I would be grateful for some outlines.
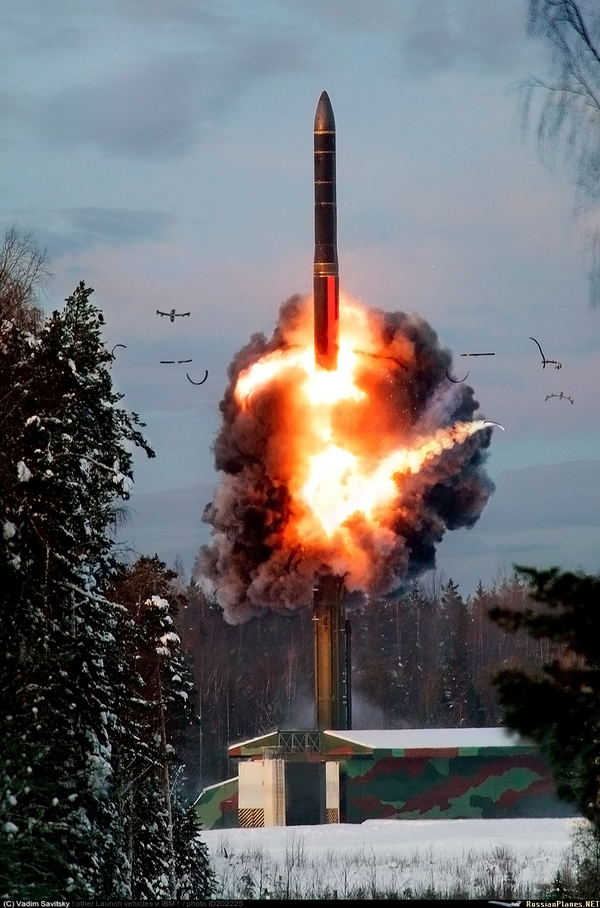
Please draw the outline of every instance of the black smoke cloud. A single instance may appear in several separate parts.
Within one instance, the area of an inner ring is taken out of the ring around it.
[[[240,623],[269,609],[284,614],[312,603],[315,576],[331,572],[345,575],[350,604],[370,595],[396,598],[423,572],[435,567],[435,552],[446,531],[475,525],[494,487],[484,470],[492,429],[488,426],[425,462],[417,472],[406,472],[396,479],[399,494],[372,520],[357,511],[344,521],[345,536],[353,541],[350,553],[337,534],[320,540],[292,531],[299,517],[298,501],[289,490],[294,475],[301,467],[303,439],[311,434],[311,416],[306,399],[295,391],[299,378],[292,369],[255,389],[250,405],[241,407],[234,392],[242,372],[277,350],[283,354],[312,340],[311,299],[294,296],[281,306],[279,320],[270,340],[258,333],[235,356],[228,370],[229,383],[220,405],[222,425],[213,445],[216,467],[222,476],[212,502],[206,507],[202,519],[212,527],[212,543],[201,548],[196,561],[194,576],[209,581],[229,623]],[[380,461],[399,449],[417,447],[420,441],[459,422],[471,422],[479,405],[470,386],[449,381],[452,353],[441,346],[433,328],[417,315],[368,309],[354,303],[349,317],[361,322],[354,348],[360,358],[354,384],[365,394],[360,400],[340,400],[330,415],[334,442],[366,462]]]

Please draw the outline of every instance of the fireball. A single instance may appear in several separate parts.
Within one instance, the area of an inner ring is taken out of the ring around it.
[[[341,301],[340,347],[337,372],[326,372],[315,365],[311,298],[292,297],[281,309],[279,323],[270,341],[259,334],[237,355],[230,368],[230,384],[221,405],[223,425],[214,445],[215,463],[222,476],[213,501],[205,510],[204,519],[213,526],[213,541],[200,552],[196,571],[210,580],[227,619],[235,623],[269,608],[282,612],[311,604],[314,574],[332,572],[344,576],[347,590],[360,595],[394,596],[423,571],[434,566],[435,547],[448,529],[474,525],[494,488],[483,469],[493,424],[473,417],[478,407],[470,387],[449,382],[446,376],[452,359],[429,324],[417,316],[370,309],[345,296]]]

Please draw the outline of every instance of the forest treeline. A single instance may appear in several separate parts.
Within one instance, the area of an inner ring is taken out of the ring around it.
[[[497,672],[523,664],[534,670],[551,657],[550,641],[512,634],[489,620],[490,608],[519,609],[531,606],[525,582],[515,574],[499,580],[486,589],[481,583],[474,596],[462,598],[458,585],[432,574],[433,581],[417,584],[409,595],[395,601],[369,600],[362,609],[350,612],[353,718],[354,728],[490,727],[504,724],[493,679]],[[191,735],[186,748],[186,789],[190,796],[207,785],[236,775],[236,765],[227,757],[227,745],[281,728],[306,729],[314,727],[313,625],[311,604],[288,617],[270,613],[240,625],[225,624],[220,607],[195,583],[185,586],[180,578],[179,587],[184,599],[178,617],[183,646],[193,679],[200,724]]]

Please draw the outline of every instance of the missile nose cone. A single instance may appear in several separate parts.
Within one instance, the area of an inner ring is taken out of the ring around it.
[[[335,124],[333,111],[329,97],[326,91],[323,91],[319,100],[316,111],[314,128],[314,132],[335,131]]]

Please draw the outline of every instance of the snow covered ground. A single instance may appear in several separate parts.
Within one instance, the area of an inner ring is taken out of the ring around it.
[[[395,893],[406,898],[433,897],[433,893],[444,898],[524,898],[539,895],[539,886],[550,883],[571,845],[571,836],[580,819],[534,819],[510,820],[371,820],[359,825],[342,824],[336,825],[205,830],[200,837],[206,842],[218,879],[217,898],[375,898]]]

